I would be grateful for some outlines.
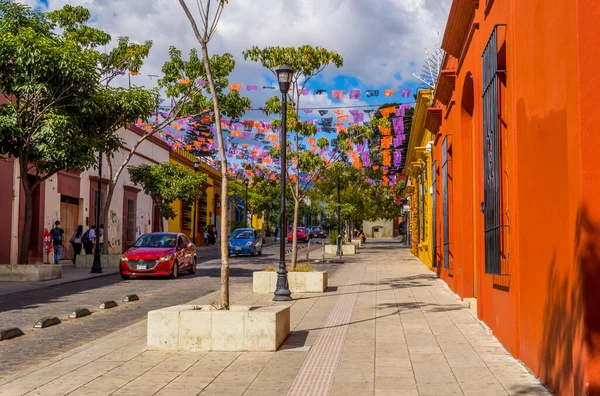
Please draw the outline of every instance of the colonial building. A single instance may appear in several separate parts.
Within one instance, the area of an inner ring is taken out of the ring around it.
[[[59,219],[68,239],[79,224],[86,229],[95,223],[95,209],[98,180],[98,170],[93,168],[79,173],[61,171],[44,182],[36,189],[33,199],[33,222],[29,254],[31,263],[51,262],[50,251],[45,249],[44,234],[52,228],[55,221]],[[116,185],[116,189],[110,205],[109,218],[101,220],[108,232],[108,239],[103,242],[109,254],[120,254],[142,234],[159,229],[159,219],[154,210],[152,199],[131,183],[128,172],[124,169]],[[0,236],[5,242],[0,249],[0,263],[17,263],[24,213],[24,194],[21,187],[18,163],[11,158],[1,158],[0,163],[0,179],[6,182],[0,187],[5,192],[0,195],[0,214],[5,221],[5,226],[0,228]],[[130,160],[128,166],[135,166],[143,164],[153,165],[169,161],[169,147],[158,138],[150,137],[140,144]],[[131,148],[145,132],[134,126],[120,129],[119,133],[124,142],[124,149],[114,154],[111,163],[114,172],[131,152]],[[103,201],[109,184],[107,160],[105,156],[103,164],[101,184]],[[69,259],[73,257],[72,247],[67,243],[62,258]]]
[[[433,207],[438,204],[433,187],[437,183],[434,179],[432,156],[433,134],[425,128],[425,120],[427,109],[431,106],[432,96],[432,90],[422,90],[418,92],[413,118],[408,149],[406,153],[405,172],[408,177],[407,192],[409,196],[410,210],[410,221],[412,241],[410,241],[412,253],[431,269],[435,252],[433,241],[435,237],[435,231],[433,227]]]
[[[435,265],[440,276],[461,297],[476,302],[476,312],[511,353],[520,359],[558,395],[600,395],[600,200],[600,152],[598,99],[600,48],[597,44],[600,7],[596,1],[531,0],[527,1],[493,0],[453,0],[442,44],[446,54],[435,92],[433,106],[427,113],[425,128],[433,133],[435,144],[433,152],[436,203],[435,208]]]

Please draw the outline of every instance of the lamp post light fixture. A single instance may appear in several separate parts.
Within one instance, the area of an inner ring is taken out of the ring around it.
[[[292,80],[294,72],[288,65],[282,65],[276,72],[279,85],[282,96],[282,119],[280,137],[280,165],[281,189],[280,244],[280,257],[276,288],[273,301],[291,301],[291,293],[289,289],[285,257],[285,239],[287,235],[286,224],[286,179],[287,167],[286,163],[287,143],[286,139],[287,129],[287,96]]]
[[[244,179],[243,183],[245,187],[245,195],[244,210],[244,214],[245,228],[248,228],[248,189],[249,181],[246,179]]]
[[[102,152],[99,152],[98,167],[98,179],[95,210],[95,220],[96,228],[95,239],[96,237],[95,243],[96,247],[95,248],[94,259],[93,264],[91,269],[91,273],[103,273],[102,269],[100,251],[100,220],[101,202],[102,180]]]
[[[193,237],[192,238],[193,243],[195,244],[197,243],[196,226],[197,228],[196,219],[196,214],[198,205],[197,204],[198,195],[196,190],[196,193],[194,199],[194,205],[192,233]],[[199,171],[200,161],[198,157],[196,157],[193,164],[195,173]]]

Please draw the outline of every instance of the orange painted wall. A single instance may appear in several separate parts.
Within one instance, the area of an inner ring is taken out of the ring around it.
[[[600,4],[592,0],[569,2],[562,0],[494,0],[488,11],[481,0],[472,23],[472,36],[458,37],[466,47],[456,73],[453,95],[444,113],[435,148],[434,156],[441,168],[441,143],[445,135],[453,134],[453,177],[454,187],[453,212],[454,271],[443,270],[441,190],[441,170],[437,190],[440,204],[437,212],[439,268],[438,273],[458,295],[464,298],[476,295],[478,299],[478,314],[510,352],[542,378],[552,390],[561,395],[600,395],[600,132],[600,116],[598,98],[600,54]],[[506,276],[484,275],[483,215],[479,205],[483,201],[482,54],[495,24],[507,24],[507,28],[499,28],[500,37],[506,44],[506,76],[502,75],[500,98],[502,201],[501,205],[505,224],[502,268]],[[447,26],[457,27],[457,20]]]

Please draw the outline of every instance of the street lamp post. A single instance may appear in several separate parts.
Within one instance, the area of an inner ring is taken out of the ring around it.
[[[340,185],[340,176],[338,173],[337,184],[337,193],[338,203],[337,207],[338,227],[337,246],[337,250],[336,255],[340,256],[341,259],[342,234],[341,225],[341,206]]]
[[[96,239],[95,243],[96,245],[93,264],[91,271],[91,273],[103,273],[102,269],[100,251],[100,222],[101,200],[102,176],[102,152],[99,152],[98,167],[98,176],[97,189],[98,189],[96,198],[95,217],[96,231],[95,235]]]
[[[197,240],[196,230],[197,226],[196,222],[197,202],[198,195],[196,190],[196,193],[194,199],[194,205],[193,222],[192,233],[193,237],[192,239],[194,244],[196,244],[197,243],[196,238]],[[198,158],[196,158],[193,163],[195,172],[198,172],[199,168],[200,162]]]
[[[287,128],[287,95],[292,81],[293,71],[288,65],[282,65],[276,72],[282,97],[282,118],[280,142],[280,159],[281,181],[281,196],[280,239],[280,257],[276,289],[274,293],[274,301],[291,301],[291,293],[289,289],[285,257],[286,213],[286,177],[287,169],[286,162],[287,144],[286,140]]]
[[[245,228],[248,228],[248,187],[249,183],[247,179],[244,179],[243,185],[244,183],[245,187],[245,197],[244,210],[244,214]]]

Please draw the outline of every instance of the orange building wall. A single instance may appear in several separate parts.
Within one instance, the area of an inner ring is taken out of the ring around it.
[[[434,156],[439,167],[437,226],[438,275],[463,298],[476,296],[478,300],[478,315],[514,356],[520,359],[549,385],[552,390],[561,395],[600,394],[600,143],[598,101],[600,50],[599,28],[600,4],[591,0],[566,1],[560,0],[494,0],[486,15],[486,2],[481,0],[475,14],[473,34],[457,70],[452,97],[447,106],[437,103],[444,111],[436,142]],[[504,232],[502,267],[507,276],[484,275],[483,215],[480,210],[483,194],[482,53],[495,24],[508,24],[507,28],[499,28],[501,38],[505,40],[507,72],[500,90],[502,204],[504,224],[509,225]],[[454,195],[452,215],[454,270],[443,269],[441,151],[443,137],[452,134]],[[469,35],[457,38],[465,43]],[[458,21],[447,23],[453,29]],[[455,4],[467,1],[455,0]]]

